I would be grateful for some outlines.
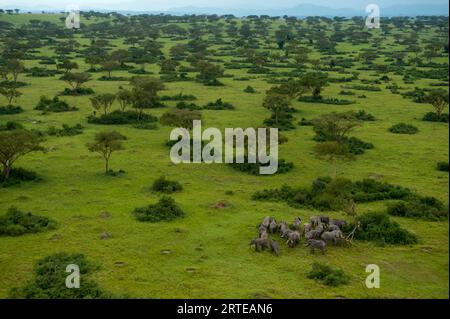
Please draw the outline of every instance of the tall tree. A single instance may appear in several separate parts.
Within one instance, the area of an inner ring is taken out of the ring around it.
[[[112,153],[119,151],[124,149],[122,142],[124,140],[126,140],[126,137],[119,133],[114,131],[109,132],[102,132],[98,133],[95,137],[94,142],[86,144],[90,152],[95,152],[101,155],[105,162],[105,174],[109,174],[109,164]]]

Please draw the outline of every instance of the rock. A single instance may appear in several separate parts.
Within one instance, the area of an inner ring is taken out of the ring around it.
[[[107,239],[111,237],[111,234],[108,232],[102,232],[101,236],[100,234],[100,239],[103,240]]]

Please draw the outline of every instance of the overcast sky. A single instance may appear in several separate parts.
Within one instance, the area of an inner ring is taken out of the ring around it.
[[[292,7],[302,3],[310,3],[335,8],[355,8],[364,7],[370,3],[374,3],[384,7],[398,4],[405,5],[414,5],[414,3],[439,4],[445,4],[448,0],[0,0],[0,8],[15,8],[35,10],[46,9],[64,9],[66,5],[75,4],[79,6],[82,11],[85,8],[90,8],[110,10],[146,10],[150,11],[165,10],[172,8],[191,6],[200,7],[231,8],[275,8],[279,9]]]
[[[172,8],[191,6],[200,7],[231,8],[271,8],[287,8],[295,6],[302,3],[309,3],[336,8],[351,8],[358,9],[365,6],[370,3],[375,3],[381,6],[389,6],[399,4],[404,4],[413,5],[414,3],[443,4],[448,0],[243,0],[144,0],[0,0],[0,8],[17,8],[34,10],[45,9],[62,9],[71,4],[77,4],[82,11],[85,8],[91,8],[113,10],[147,10],[151,11],[156,10],[166,10]]]

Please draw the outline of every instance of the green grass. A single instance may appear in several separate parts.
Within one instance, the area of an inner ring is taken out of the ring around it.
[[[175,165],[170,162],[169,151],[165,143],[172,128],[161,126],[156,130],[140,130],[127,126],[107,127],[88,124],[86,118],[92,111],[88,97],[62,97],[80,110],[76,112],[43,115],[33,109],[42,94],[52,97],[68,86],[57,78],[33,78],[22,75],[18,78],[31,84],[21,89],[23,94],[18,103],[27,111],[21,114],[0,117],[0,121],[15,120],[28,128],[46,131],[49,126],[74,125],[80,123],[85,127],[83,134],[71,137],[47,137],[45,144],[49,153],[29,155],[17,162],[17,166],[36,171],[44,180],[0,190],[0,214],[11,206],[55,219],[60,226],[55,231],[21,236],[0,238],[0,298],[8,297],[11,288],[23,285],[32,278],[34,262],[56,252],[82,253],[102,267],[91,276],[105,290],[117,295],[152,298],[449,298],[448,242],[448,222],[430,222],[393,218],[403,227],[417,235],[420,241],[417,245],[380,247],[373,244],[357,242],[351,247],[329,247],[327,254],[310,255],[309,249],[302,245],[292,250],[282,243],[279,258],[267,253],[254,253],[248,245],[257,232],[256,226],[265,215],[292,221],[296,215],[306,219],[318,213],[310,210],[296,210],[282,203],[255,202],[249,198],[255,190],[280,187],[284,183],[307,187],[317,176],[332,175],[333,168],[313,156],[314,133],[311,127],[301,127],[284,133],[290,141],[280,147],[280,157],[296,165],[290,173],[271,176],[253,176],[236,171],[226,165],[191,164]],[[431,105],[414,103],[382,87],[382,92],[362,92],[368,99],[357,99],[356,105],[340,106],[294,102],[296,123],[303,117],[309,119],[333,111],[363,110],[374,115],[378,121],[366,123],[353,134],[376,146],[355,161],[340,168],[340,174],[355,180],[372,177],[413,189],[423,195],[434,196],[448,203],[449,173],[436,171],[436,163],[449,158],[448,124],[421,122],[421,117],[432,109]],[[201,105],[222,98],[236,107],[233,111],[203,111],[203,127],[257,127],[270,115],[262,106],[263,93],[270,87],[258,74],[258,79],[249,81],[234,81],[229,78],[222,79],[224,87],[208,87],[192,82],[168,83],[164,95],[183,93],[197,96],[196,104]],[[162,175],[181,183],[184,190],[171,195],[186,213],[186,217],[170,222],[142,223],[134,219],[131,213],[133,209],[157,202],[159,195],[148,190],[154,181]],[[126,174],[115,177],[103,175],[103,161],[85,147],[99,130],[114,129],[129,138],[123,143],[126,149],[112,155],[111,168],[125,170]],[[342,269],[351,276],[349,284],[338,288],[324,286],[306,277],[314,261],[323,262]],[[378,264],[381,272],[381,289],[367,289],[364,284],[367,264]],[[93,80],[87,84],[98,93],[115,92],[119,85],[128,86],[128,82],[109,82]],[[416,135],[398,135],[387,132],[391,126],[403,122],[411,124],[420,129]],[[399,76],[389,74],[402,88],[427,87],[432,80],[421,80],[412,85],[404,84]],[[359,212],[375,211],[385,208],[386,202],[358,205]],[[324,88],[323,97],[337,97],[342,88],[339,83]],[[25,24],[29,15],[8,16],[1,15],[0,20]],[[212,204],[225,199],[231,206],[224,209],[211,208]],[[237,77],[246,76],[246,70],[226,70]],[[338,50],[357,51],[359,47],[340,45]],[[249,84],[259,93],[249,94],[242,92]],[[56,16],[36,15],[35,18],[57,21]],[[113,234],[110,239],[100,240],[100,234],[105,231]],[[170,39],[164,38],[166,54],[172,44]],[[146,67],[157,75],[159,67],[153,64]],[[148,113],[159,116],[167,109],[152,110]],[[89,67],[80,59],[76,59],[82,71]],[[370,79],[373,72],[365,72],[359,77]],[[131,76],[126,72],[116,72],[112,76]],[[40,51],[42,56],[54,53],[49,49]],[[26,61],[26,67],[37,65],[36,61]],[[101,218],[100,213],[110,212],[110,218]],[[345,217],[339,212],[331,212],[332,217]],[[388,44],[389,50],[396,50],[402,47]],[[123,48],[122,39],[111,41]],[[166,102],[171,110],[177,102]],[[95,72],[93,79],[105,74]],[[171,254],[162,254],[161,250],[170,250]],[[226,195],[226,191],[234,191],[234,195]]]

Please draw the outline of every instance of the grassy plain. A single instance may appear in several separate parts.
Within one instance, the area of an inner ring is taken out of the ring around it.
[[[280,147],[280,157],[293,162],[295,167],[290,173],[271,176],[252,176],[236,171],[225,165],[205,164],[173,165],[166,144],[171,128],[160,125],[157,130],[140,130],[127,126],[105,127],[88,124],[86,118],[92,111],[88,96],[63,98],[80,109],[76,112],[43,115],[33,109],[42,94],[52,97],[68,86],[57,77],[37,78],[21,75],[19,79],[31,84],[21,89],[23,94],[18,103],[27,111],[21,114],[0,116],[0,122],[14,119],[30,129],[46,130],[50,126],[81,123],[86,128],[82,135],[71,137],[47,137],[45,144],[50,152],[23,157],[17,165],[35,171],[44,179],[40,182],[0,189],[0,212],[4,212],[11,206],[53,218],[59,222],[59,228],[54,231],[17,237],[0,237],[0,298],[7,297],[11,288],[22,285],[33,276],[33,265],[39,259],[56,252],[81,252],[102,267],[92,276],[105,291],[140,298],[449,298],[449,231],[448,222],[429,222],[400,218],[395,218],[403,227],[416,234],[420,240],[418,245],[381,247],[368,243],[357,242],[352,248],[331,247],[326,255],[311,255],[303,245],[289,250],[284,244],[279,258],[267,253],[253,253],[248,243],[256,234],[255,226],[266,214],[290,221],[297,215],[305,219],[318,213],[311,210],[292,208],[282,203],[258,202],[249,199],[254,191],[284,185],[309,186],[315,177],[331,175],[333,170],[327,163],[316,159],[313,153],[312,127],[300,127],[284,133],[290,140]],[[434,196],[448,203],[449,179],[448,173],[436,171],[436,162],[449,160],[448,124],[420,121],[424,113],[434,110],[427,104],[417,104],[392,93],[381,84],[382,92],[355,92],[365,94],[368,98],[344,97],[358,102],[352,105],[342,106],[294,102],[296,122],[303,117],[309,119],[332,111],[365,110],[377,118],[376,122],[367,122],[353,134],[375,145],[374,149],[368,151],[354,162],[341,167],[340,174],[354,180],[370,177],[411,188],[421,194]],[[183,93],[198,96],[197,104],[202,105],[221,97],[237,107],[234,111],[202,111],[204,127],[258,127],[269,114],[262,106],[263,93],[270,87],[259,74],[250,81],[235,81],[231,78],[223,78],[224,87],[209,87],[193,82],[168,83],[164,95]],[[186,218],[167,223],[148,224],[136,221],[131,215],[132,209],[156,202],[160,196],[148,190],[152,183],[161,174],[178,181],[184,186],[184,191],[172,195],[187,213]],[[113,154],[111,168],[125,170],[126,174],[119,177],[104,176],[102,159],[88,151],[85,145],[99,130],[114,129],[128,137],[124,151]],[[314,261],[322,261],[343,269],[351,276],[350,285],[337,288],[324,286],[305,277]],[[366,264],[379,264],[381,271],[381,289],[365,288]],[[104,74],[95,72],[89,84],[97,93],[116,92],[119,85],[128,86],[128,82],[108,82],[94,80]],[[54,15],[0,15],[0,20],[25,24],[31,18],[48,20],[63,25]],[[417,135],[396,135],[388,132],[388,127],[401,122],[412,124],[419,128]],[[401,76],[388,75],[405,90],[427,86],[434,80],[419,80],[411,85],[403,83]],[[387,202],[358,205],[358,212],[383,210]],[[324,97],[339,97],[340,83],[332,83],[323,90]],[[350,46],[338,45],[338,50],[350,54],[370,45]],[[388,50],[396,51],[403,48],[388,38],[384,44]],[[361,73],[360,79],[374,79],[380,75],[370,71]],[[211,207],[220,200],[228,201],[230,207],[219,209]],[[226,70],[236,77],[248,76],[245,70]],[[163,38],[165,54],[174,43],[171,39]],[[249,94],[242,92],[247,85],[253,86],[259,93]],[[146,67],[158,77],[159,66],[152,64]],[[107,240],[100,240],[100,233],[109,231],[113,236]],[[82,59],[75,59],[82,71],[88,68]],[[169,108],[148,111],[158,117]],[[46,56],[55,54],[47,49],[41,49],[39,55]],[[119,47],[125,47],[122,39],[110,40]],[[114,76],[131,76],[125,71],[115,71]],[[331,217],[345,217],[341,212],[329,212]],[[26,60],[26,67],[37,65],[37,61]],[[110,218],[101,218],[100,213],[110,212]],[[88,39],[78,39],[80,43],[88,43]],[[162,250],[170,250],[171,254],[161,254]],[[175,102],[166,102],[173,109]]]

